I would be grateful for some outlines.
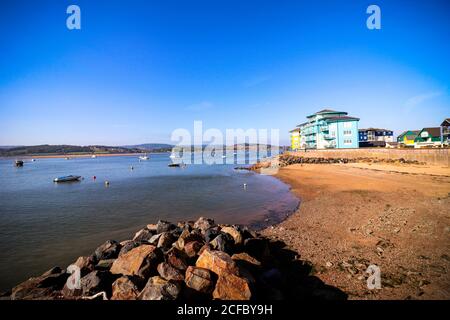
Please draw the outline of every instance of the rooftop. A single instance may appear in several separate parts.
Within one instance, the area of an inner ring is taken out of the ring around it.
[[[391,131],[393,130],[381,128],[368,128],[366,129],[359,129],[359,131]]]
[[[343,121],[347,120],[352,121],[359,121],[360,119],[355,117],[347,116],[339,116],[335,117],[332,117],[324,119],[327,121],[332,121],[330,122],[337,121]]]
[[[330,109],[324,109],[322,110],[317,112],[311,115],[307,116],[307,118],[310,118],[317,115],[330,114],[343,114],[347,115],[349,113],[341,111],[337,111]]]
[[[440,128],[441,127],[431,127],[427,128],[423,128],[419,133],[424,131],[428,132],[431,136],[437,137],[441,135]]]

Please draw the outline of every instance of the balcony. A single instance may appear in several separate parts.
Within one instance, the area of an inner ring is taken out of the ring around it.
[[[329,126],[327,125],[323,125],[319,126],[320,133],[321,132],[325,132],[329,131]]]
[[[335,138],[335,137],[329,134],[324,134],[323,137],[325,140],[334,140]]]

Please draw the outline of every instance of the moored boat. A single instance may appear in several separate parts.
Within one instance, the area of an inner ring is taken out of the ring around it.
[[[172,163],[168,164],[168,167],[180,167],[180,164],[178,163]]]
[[[57,182],[66,182],[79,181],[81,178],[81,176],[78,176],[71,175],[67,176],[64,176],[56,178],[52,181]]]
[[[15,166],[18,167],[23,167],[24,162],[21,160],[16,160],[15,162]]]
[[[139,156],[139,160],[144,160],[145,161],[150,159],[147,155],[146,153],[144,156]]]

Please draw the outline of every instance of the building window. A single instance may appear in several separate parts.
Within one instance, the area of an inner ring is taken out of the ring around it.
[[[344,130],[343,133],[345,135],[352,135],[352,131],[350,130]]]
[[[344,144],[352,144],[352,140],[350,139],[344,139]]]

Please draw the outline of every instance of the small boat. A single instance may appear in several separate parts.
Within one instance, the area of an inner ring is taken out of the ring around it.
[[[31,162],[35,162],[36,160],[35,159],[31,159]]]
[[[146,153],[144,156],[139,156],[139,160],[144,160],[145,161],[150,159],[147,155]]]
[[[96,155],[92,155],[92,156],[90,157],[94,159],[98,157]]]
[[[15,166],[18,167],[23,167],[24,162],[21,160],[16,160],[15,162]]]
[[[52,181],[59,183],[60,182],[66,182],[79,181],[81,178],[81,176],[78,176],[70,175],[68,176],[64,176],[56,178]]]
[[[167,167],[180,167],[180,164],[178,163],[172,163],[167,165],[169,166]]]

